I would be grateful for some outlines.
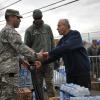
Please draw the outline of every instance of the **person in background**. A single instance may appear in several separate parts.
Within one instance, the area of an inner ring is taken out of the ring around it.
[[[86,50],[87,50],[88,46],[89,48],[89,43],[87,41],[83,41],[83,45]]]
[[[20,100],[16,97],[18,97],[16,93],[18,87],[19,77],[19,55],[21,55],[25,57],[30,61],[34,63],[34,66],[35,64],[38,69],[41,65],[42,64],[38,61],[35,60],[38,60],[39,55],[35,53],[32,49],[27,46],[22,42],[20,34],[14,29],[17,28],[18,28],[21,21],[22,16],[20,15],[19,11],[12,9],[7,9],[5,13],[6,26],[0,31],[0,100]]]
[[[92,44],[88,49],[88,55],[90,56],[94,56],[98,55],[99,45],[98,47],[97,40],[92,40]]]
[[[100,77],[100,76],[97,75],[99,75],[98,70],[100,70],[100,68],[98,68],[99,64],[99,59],[96,57],[100,55],[100,46],[98,44],[96,39],[94,39],[93,41],[92,39],[92,43],[91,46],[87,49],[88,55],[88,56],[93,56],[91,57],[90,57],[91,63],[91,74],[93,78],[95,78]]]
[[[72,83],[80,85],[85,87],[91,89],[90,71],[90,65],[86,50],[83,46],[82,40],[81,36],[79,32],[75,30],[71,30],[71,29],[68,19],[60,19],[58,23],[58,25],[57,29],[60,35],[64,35],[63,36],[60,40],[58,44],[54,49],[49,52],[44,52],[43,55],[45,59],[48,59],[44,61],[43,64],[46,64],[54,61],[62,57],[63,61],[64,61],[65,69],[67,77],[67,83]]]
[[[26,29],[24,42],[25,42],[26,45],[33,49],[37,52],[41,52],[39,51],[42,50],[46,52],[49,52],[54,46],[54,40],[52,31],[50,26],[44,23],[44,21],[42,19],[43,16],[41,10],[37,9],[36,8],[33,12],[33,18],[34,20],[32,25]],[[38,70],[37,74],[40,82],[41,87],[43,87],[43,80],[45,79],[46,86],[48,95],[48,97],[54,97],[55,95],[55,89],[52,81],[53,77],[53,64],[51,65],[49,64],[48,66],[47,64],[43,66]],[[44,67],[45,66],[47,67]]]

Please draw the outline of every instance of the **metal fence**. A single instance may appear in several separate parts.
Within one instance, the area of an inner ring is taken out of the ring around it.
[[[91,78],[100,78],[100,56],[89,56],[90,62],[90,70]]]

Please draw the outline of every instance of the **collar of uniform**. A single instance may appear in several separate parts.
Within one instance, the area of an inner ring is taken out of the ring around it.
[[[14,27],[8,24],[6,24],[6,27],[13,28],[14,30]]]

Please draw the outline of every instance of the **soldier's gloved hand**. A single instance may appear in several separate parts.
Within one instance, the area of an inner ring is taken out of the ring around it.
[[[35,67],[36,65],[36,69],[39,69],[41,66],[42,65],[40,61],[35,61],[34,64]]]

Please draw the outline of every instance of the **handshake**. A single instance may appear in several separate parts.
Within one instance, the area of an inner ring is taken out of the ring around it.
[[[33,64],[30,64],[36,67],[36,69],[39,69],[42,65],[42,63],[40,63],[48,59],[49,57],[49,56],[48,52],[44,52],[42,49],[39,53],[34,52],[34,56],[36,56],[36,59]],[[23,57],[20,57],[20,61],[23,66],[27,68],[30,66],[29,61],[28,63],[28,59],[24,59]],[[33,53],[33,50],[32,51]]]
[[[44,52],[42,49],[39,53],[35,53],[37,57],[38,60],[41,61],[46,60],[50,57],[49,56],[48,52]]]

